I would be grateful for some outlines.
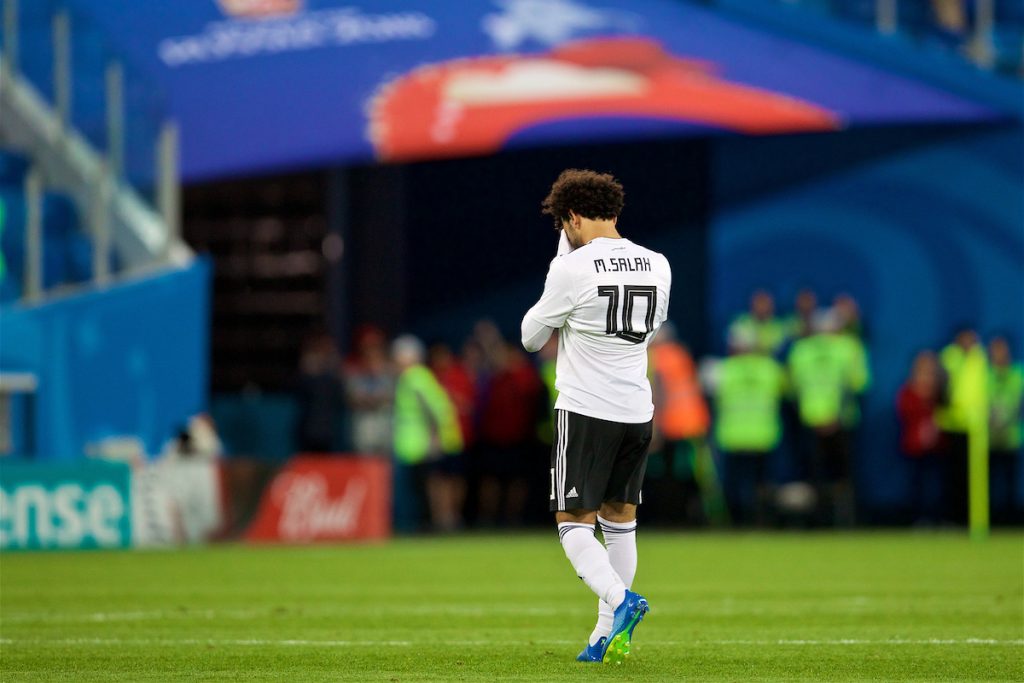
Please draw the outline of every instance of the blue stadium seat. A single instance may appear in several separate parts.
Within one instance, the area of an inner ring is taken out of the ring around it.
[[[5,150],[0,150],[0,185],[8,185],[6,184],[18,185],[22,183],[30,165],[29,161],[25,156]]]
[[[35,0],[31,2],[19,2],[18,7],[18,63],[19,69],[35,87],[48,103],[53,103],[53,58],[52,35],[52,16],[57,4],[52,0]]]
[[[938,24],[935,13],[930,3],[922,1],[902,0],[897,4],[899,33],[909,37],[923,45],[953,51],[961,51],[970,38],[975,9],[974,2],[968,2],[966,7],[967,27],[962,31],[952,31],[944,28]],[[995,0],[995,25],[992,37],[995,58],[993,69],[999,73],[1020,77],[1024,72],[1024,3],[1019,0]],[[877,4],[875,0],[800,0],[799,7],[812,11],[829,13],[848,22],[873,27],[875,23]]]
[[[0,243],[9,268],[12,262],[20,263],[24,248],[24,235],[25,205],[23,191],[20,184],[16,185],[4,183],[0,185],[0,202],[3,210],[2,223],[0,223]]]
[[[80,219],[73,201],[66,195],[58,193],[44,193],[42,213],[43,233],[43,288],[47,289],[66,284],[85,282],[93,277],[92,261],[93,247],[90,239],[80,228]],[[0,246],[4,256],[5,272],[0,284],[0,301],[7,302],[17,299],[21,293],[25,267],[24,260],[26,207],[22,183],[0,182],[0,202],[3,208],[2,226],[0,230]]]
[[[874,0],[843,0],[837,1],[833,0],[832,4],[832,12],[847,20],[871,26],[875,25],[875,5]]]
[[[12,183],[6,180],[0,183],[0,251],[2,251],[4,262],[4,271],[0,281],[0,303],[6,303],[20,298],[24,247],[23,233],[24,217],[24,198],[20,182]]]
[[[43,196],[42,214],[44,235],[50,238],[64,239],[74,231],[79,230],[79,221],[76,207],[70,197],[62,193],[46,192]]]
[[[1011,75],[1021,76],[1024,72],[1024,4],[1018,0],[998,0],[995,9],[996,23],[993,38],[996,55],[995,67],[997,71]]]

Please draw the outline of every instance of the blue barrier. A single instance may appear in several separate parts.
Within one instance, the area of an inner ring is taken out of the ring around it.
[[[164,441],[173,435],[189,416],[205,409],[208,378],[209,264],[200,258],[185,268],[29,307],[18,305],[0,307],[0,366],[4,371],[33,373],[39,382],[34,411],[35,458],[42,461],[67,461],[81,458],[88,444],[110,436],[129,435],[140,437],[149,453],[156,453]],[[25,442],[25,434],[14,433],[15,449]]]

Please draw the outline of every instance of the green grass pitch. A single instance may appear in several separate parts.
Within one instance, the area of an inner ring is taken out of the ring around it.
[[[597,600],[573,574],[552,530],[548,533],[405,539],[379,545],[299,547],[226,546],[173,551],[4,554],[0,567],[0,678],[4,681],[559,681],[610,680],[641,681],[1024,680],[1024,538],[1018,533],[999,534],[982,543],[951,533],[740,534],[640,532],[640,566],[635,588],[649,597],[653,609],[634,636],[633,660],[625,665],[578,664],[574,660],[593,624]]]

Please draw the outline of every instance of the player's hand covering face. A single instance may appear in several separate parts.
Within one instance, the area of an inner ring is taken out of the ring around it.
[[[562,221],[562,231],[566,236],[572,249],[579,248],[582,244],[582,238],[580,226],[574,223],[574,216],[570,213],[569,218]]]

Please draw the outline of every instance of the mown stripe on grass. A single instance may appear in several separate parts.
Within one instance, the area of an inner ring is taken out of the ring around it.
[[[295,639],[171,639],[73,638],[44,639],[30,638],[0,638],[0,645],[37,645],[172,646],[195,645],[213,646],[352,647],[407,647],[419,645],[430,645],[432,641],[386,640],[317,640]],[[809,646],[954,645],[1024,646],[1024,639],[1005,640],[984,638],[872,639],[701,639],[689,641],[652,641],[644,643],[644,647],[656,648],[661,647],[724,645],[768,646]],[[501,641],[500,645],[559,645],[576,644],[576,640],[548,640],[510,641],[506,639]],[[498,642],[491,640],[445,640],[446,644],[454,646],[499,646]]]

